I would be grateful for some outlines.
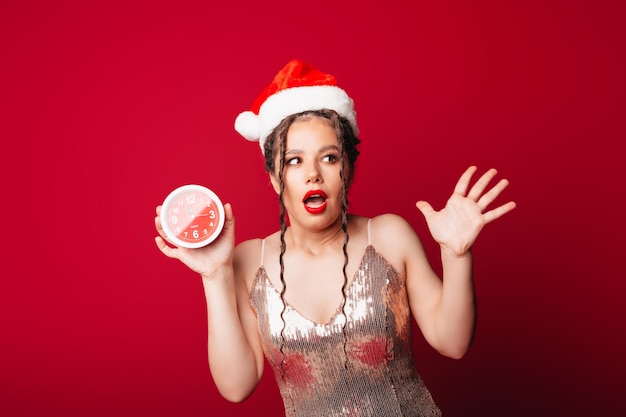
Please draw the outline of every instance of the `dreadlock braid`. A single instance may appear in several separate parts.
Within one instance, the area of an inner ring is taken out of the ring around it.
[[[356,146],[361,142],[354,134],[349,121],[331,110],[316,110],[296,114],[286,117],[274,130],[268,137],[264,145],[265,168],[268,173],[278,175],[279,185],[280,223],[280,241],[281,247],[279,256],[281,289],[280,296],[283,306],[280,316],[283,324],[281,331],[281,373],[284,381],[285,375],[285,357],[284,350],[285,342],[284,333],[286,326],[284,315],[286,308],[286,303],[284,297],[286,290],[286,283],[284,275],[284,255],[286,251],[285,235],[287,230],[286,211],[284,203],[284,178],[286,139],[289,128],[295,121],[313,117],[320,117],[329,121],[336,133],[341,159],[340,177],[342,181],[341,219],[341,227],[345,237],[342,248],[344,259],[342,270],[343,277],[341,310],[344,317],[344,322],[342,328],[344,342],[342,347],[346,358],[345,364],[347,368],[347,316],[345,311],[348,282],[347,268],[349,260],[347,249],[349,239],[348,228],[348,191],[354,177],[354,169],[356,160],[359,154]],[[276,151],[279,156],[279,169],[276,171]]]
[[[284,318],[284,314],[286,309],[286,303],[284,299],[284,295],[286,291],[286,284],[284,276],[284,256],[286,249],[285,235],[287,228],[286,215],[286,211],[284,203],[284,169],[286,140],[280,140],[280,163],[279,176],[280,190],[279,194],[280,212],[280,241],[281,245],[279,258],[281,287],[280,296],[283,306],[280,316],[283,324],[281,331],[281,342],[280,351],[282,356],[281,361],[281,369],[283,381],[285,377],[284,361],[285,363],[284,346],[284,331],[286,327],[286,323]]]
[[[343,282],[341,289],[342,295],[341,311],[344,317],[344,322],[342,326],[343,342],[343,348],[345,360],[344,365],[347,369],[347,336],[346,332],[347,324],[347,316],[345,310],[347,295],[348,280],[347,269],[349,259],[347,249],[349,239],[348,228],[348,199],[347,194],[349,182],[346,178],[346,163],[344,142],[338,139],[338,145],[341,158],[341,162],[340,177],[342,181],[342,190],[341,211],[342,219],[341,227],[345,237],[342,249],[344,257],[344,263],[342,268]],[[333,115],[333,119],[336,133],[338,138],[342,137],[341,133],[339,115]]]

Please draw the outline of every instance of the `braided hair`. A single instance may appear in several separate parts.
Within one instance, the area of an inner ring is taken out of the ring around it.
[[[353,181],[355,164],[359,154],[357,147],[360,141],[356,136],[348,120],[332,110],[324,109],[301,112],[291,115],[283,119],[267,138],[264,144],[265,170],[271,175],[276,175],[279,183],[280,225],[280,241],[281,245],[279,258],[281,287],[280,296],[284,308],[281,313],[281,319],[283,323],[281,334],[282,343],[280,349],[282,356],[281,365],[282,377],[285,378],[284,363],[284,330],[286,326],[284,315],[286,308],[284,297],[286,290],[286,284],[284,276],[284,255],[286,251],[285,233],[287,229],[286,210],[284,203],[284,181],[283,177],[285,166],[285,153],[287,137],[287,133],[292,124],[297,121],[308,120],[315,117],[325,120],[335,131],[342,163],[341,162],[340,176],[342,183],[341,214],[341,227],[345,237],[343,245],[344,264],[342,269],[343,275],[341,310],[345,318],[346,293],[348,281],[347,271],[348,259],[347,246],[349,239],[348,230],[348,191]],[[346,318],[342,328],[344,339],[344,353],[346,353]],[[278,170],[276,166],[277,154],[279,155],[278,162]]]

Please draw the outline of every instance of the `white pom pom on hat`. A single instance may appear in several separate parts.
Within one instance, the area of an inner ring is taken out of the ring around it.
[[[238,115],[235,121],[235,130],[239,133],[246,139],[250,141],[259,141],[260,137],[260,129],[259,116],[251,111],[244,111]]]
[[[353,101],[344,90],[338,87],[335,77],[321,72],[310,65],[295,58],[282,68],[271,82],[255,100],[250,111],[245,111],[239,114],[235,121],[235,130],[247,140],[259,142],[262,152],[265,140],[275,127],[287,116],[309,110],[331,109],[335,111],[349,121],[356,136],[358,130]]]

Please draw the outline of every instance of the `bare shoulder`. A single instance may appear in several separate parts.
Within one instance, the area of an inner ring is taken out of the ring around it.
[[[373,217],[371,227],[373,241],[382,244],[395,246],[397,244],[404,244],[410,241],[419,240],[412,226],[402,217],[396,214],[388,213]]]
[[[388,213],[372,218],[371,227],[371,239],[372,243],[378,252],[384,257],[404,276],[407,262],[417,254],[422,253],[422,245],[416,233],[411,225],[402,217],[396,214]]]

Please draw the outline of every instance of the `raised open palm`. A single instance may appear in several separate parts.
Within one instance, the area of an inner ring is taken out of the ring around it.
[[[515,208],[516,204],[512,201],[490,210],[486,209],[500,194],[508,186],[508,180],[502,179],[494,186],[487,190],[489,183],[497,174],[496,169],[491,169],[481,176],[475,184],[470,188],[470,180],[478,168],[471,166],[462,174],[444,208],[439,211],[434,210],[427,201],[417,201],[416,206],[424,216],[433,239],[442,246],[447,248],[459,256],[467,253],[477,238],[480,232],[485,225],[498,218]]]

